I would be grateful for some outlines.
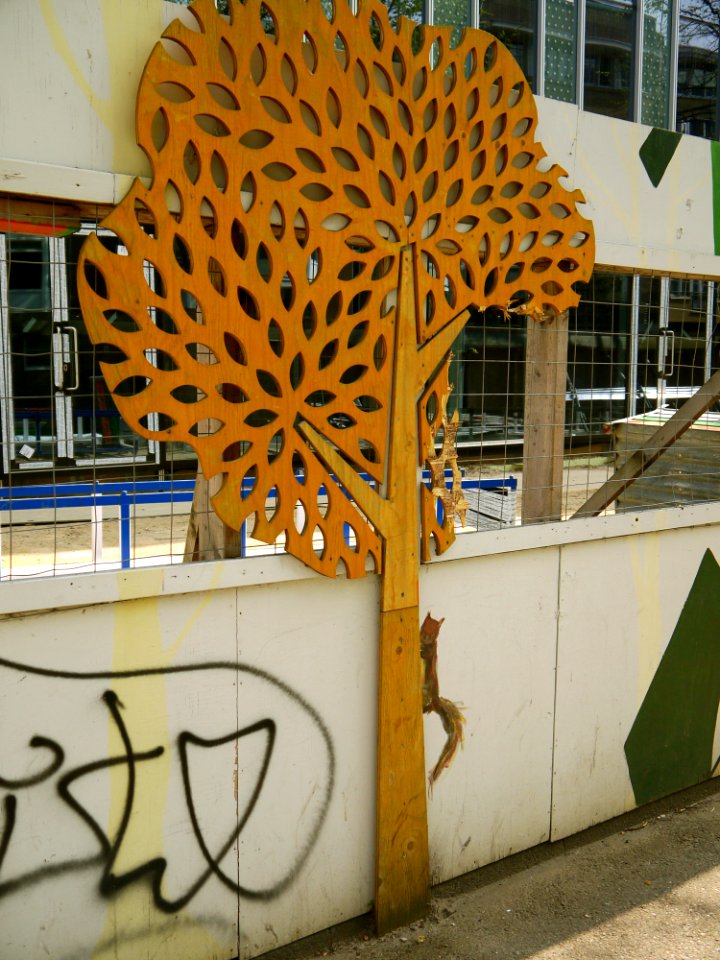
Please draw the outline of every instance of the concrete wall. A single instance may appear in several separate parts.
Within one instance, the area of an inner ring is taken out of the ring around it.
[[[369,909],[372,898],[376,681],[377,581],[322,580],[288,557],[265,558],[6,584],[0,594],[0,924],[3,956],[197,960],[236,956],[249,957]],[[720,575],[720,504],[463,536],[449,555],[421,569],[421,610],[442,618],[439,671],[441,695],[464,705],[466,745],[435,787],[429,802],[432,875],[435,883],[551,838],[556,839],[634,807],[637,801],[709,776],[717,751],[715,729],[720,690],[716,637]],[[672,649],[680,646],[673,667],[677,691],[660,690],[672,729],[661,731],[664,747],[643,739],[641,720]],[[699,753],[702,763],[676,775],[672,731],[683,727],[683,754]],[[439,718],[426,717],[427,766],[434,764],[444,741]],[[706,627],[683,624],[700,602]],[[634,752],[626,757],[624,744],[638,730]]]
[[[5,96],[0,114],[0,189],[12,193],[105,203],[119,202],[135,177],[150,174],[146,158],[135,142],[134,102],[144,64],[166,23],[176,17],[192,18],[184,8],[157,0],[36,0],[4,0],[0,7],[0,91],[22,91],[22,96]],[[639,153],[651,130],[647,127],[581,112],[573,105],[537,98],[540,120],[539,135],[551,159],[568,169],[570,186],[581,188],[588,202],[585,212],[595,223],[598,263],[622,268],[685,273],[713,277],[718,274],[714,239],[711,143],[692,137],[682,137],[658,185],[654,187]],[[645,149],[656,162],[668,144],[656,143]]]

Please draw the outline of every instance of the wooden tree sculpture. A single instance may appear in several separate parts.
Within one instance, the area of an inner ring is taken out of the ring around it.
[[[394,31],[379,0],[360,0],[355,14],[345,0],[231,1],[229,17],[220,17],[210,0],[196,0],[188,22],[172,22],[148,61],[137,98],[137,137],[154,170],[149,188],[138,182],[102,225],[118,235],[128,255],[120,256],[91,236],[82,252],[79,278],[83,311],[92,340],[115,348],[116,363],[104,365],[104,376],[126,421],[143,437],[186,442],[196,450],[205,478],[220,478],[212,508],[234,530],[252,518],[254,537],[271,542],[284,535],[286,550],[325,575],[363,576],[369,567],[382,575],[381,597],[376,917],[381,931],[423,912],[429,895],[418,603],[418,550],[446,549],[453,537],[453,516],[437,523],[432,492],[418,482],[418,466],[430,455],[447,385],[447,353],[468,317],[468,304],[542,316],[565,310],[579,299],[570,284],[589,277],[593,260],[592,226],[575,210],[581,195],[559,184],[565,170],[538,168],[546,153],[534,139],[537,115],[529,86],[506,48],[485,32],[465,30],[454,47],[452,28],[422,28],[404,19]]]

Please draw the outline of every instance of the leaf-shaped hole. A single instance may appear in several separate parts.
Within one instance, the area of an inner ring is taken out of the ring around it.
[[[214,151],[211,157],[210,170],[212,179],[219,192],[223,193],[226,191],[228,183],[228,171],[227,166],[224,160],[218,152]]]
[[[515,138],[520,138],[525,136],[529,131],[533,123],[532,118],[528,117],[524,117],[517,121],[513,128],[511,135]]]
[[[443,45],[442,41],[438,36],[430,45],[429,57],[431,70],[436,70],[440,66],[443,56]]]
[[[456,140],[450,143],[447,147],[444,154],[443,165],[444,170],[447,171],[453,167],[457,160],[459,155],[459,142]]]
[[[252,447],[252,443],[248,441],[235,441],[227,446],[223,451],[221,457],[223,462],[229,463],[238,461],[247,454]]]
[[[357,421],[350,415],[344,412],[338,412],[330,415],[326,418],[329,424],[336,429],[343,430],[357,425]]]
[[[169,214],[178,222],[182,219],[182,215],[183,209],[181,195],[176,185],[172,180],[168,180],[164,192],[164,196],[165,204]]]
[[[404,83],[407,73],[405,61],[402,53],[399,47],[395,46],[392,53],[392,67],[395,77],[400,84]]]
[[[336,162],[344,169],[352,171],[359,171],[359,165],[357,161],[350,152],[342,148],[336,147],[332,147],[331,150]]]
[[[408,135],[412,136],[414,127],[412,115],[410,110],[404,101],[398,99],[397,104],[398,119],[402,128]]]
[[[305,397],[304,402],[310,406],[315,407],[323,407],[333,402],[336,398],[336,394],[332,393],[331,391],[319,389],[314,391]]]
[[[333,339],[326,344],[321,352],[318,365],[320,370],[324,369],[330,365],[334,361],[338,354],[339,346],[339,342],[337,339]]]
[[[170,102],[177,103],[189,102],[196,96],[189,88],[177,82],[171,81],[157,83],[154,85],[155,91],[164,99]]]
[[[314,334],[317,328],[317,312],[313,303],[309,302],[304,309],[302,319],[302,324],[303,332],[307,340],[310,340]]]
[[[157,153],[160,153],[167,143],[169,136],[169,125],[166,112],[163,108],[158,108],[153,116],[150,133],[151,140]]]
[[[268,463],[271,464],[277,460],[281,455],[285,446],[285,433],[283,428],[274,434],[268,443],[267,454]],[[273,517],[276,513],[279,506],[279,492],[277,487],[274,487],[276,502],[276,507],[273,513]]]
[[[421,239],[426,239],[433,235],[438,229],[440,222],[440,218],[438,214],[433,214],[425,220],[421,232]]]
[[[260,6],[260,18],[261,26],[265,34],[275,42],[277,37],[278,31],[277,21],[274,14],[264,1]]]
[[[295,283],[292,276],[288,270],[284,275],[281,281],[280,288],[280,295],[281,301],[286,310],[290,310],[294,304],[296,292]]]
[[[317,48],[314,40],[308,32],[303,33],[301,48],[304,61],[309,73],[314,74],[317,69],[318,63],[318,57]]]
[[[550,212],[558,219],[564,219],[570,216],[570,211],[566,205],[559,203],[554,203],[550,205]]]
[[[259,243],[256,253],[256,267],[259,275],[267,284],[272,276],[273,268],[273,262],[272,257],[267,247],[264,243]]]
[[[519,213],[527,219],[536,219],[540,217],[540,212],[536,206],[527,202],[520,202],[517,207]]]
[[[360,208],[368,209],[371,205],[367,195],[359,188],[350,184],[344,184],[343,188],[346,195],[352,204]]]
[[[545,272],[552,267],[553,261],[547,257],[539,257],[532,263],[531,268],[532,272],[538,274]]]
[[[517,181],[509,181],[504,184],[500,192],[503,197],[510,199],[516,196],[522,191],[523,187],[521,183]]]
[[[342,117],[342,110],[340,100],[333,88],[329,88],[326,97],[326,111],[329,119],[333,126],[339,128]]]
[[[347,347],[351,349],[357,346],[366,339],[369,328],[369,321],[365,320],[356,325],[349,333],[347,343]]]
[[[256,376],[261,389],[267,394],[276,398],[282,397],[282,390],[279,382],[275,376],[268,371],[259,368],[256,372]]]
[[[443,91],[445,96],[449,96],[455,88],[457,81],[457,70],[454,63],[450,63],[445,70],[443,78]],[[457,46],[457,42],[453,43],[451,39],[451,46]],[[458,30],[456,34],[460,34]]]
[[[214,418],[205,418],[195,423],[189,428],[188,433],[195,438],[213,436],[219,432],[225,425],[224,421]]]
[[[521,151],[512,158],[512,166],[518,169],[523,169],[529,166],[533,161],[533,155],[526,151]]]
[[[272,162],[262,167],[263,173],[271,180],[278,182],[284,182],[289,180],[296,176],[296,171],[288,164],[280,162]]]
[[[192,256],[188,243],[178,234],[174,234],[172,250],[175,261],[182,271],[190,275],[193,270]]]
[[[137,396],[143,392],[149,385],[152,381],[148,378],[140,376],[131,376],[120,381],[112,391],[113,395],[126,398]]]
[[[199,128],[209,135],[215,137],[225,137],[230,135],[230,128],[219,118],[213,115],[207,114],[197,114],[194,119]]]
[[[188,291],[183,289],[180,297],[183,308],[191,320],[196,323],[201,322],[201,313],[198,301],[193,294]]]
[[[465,79],[469,80],[476,74],[478,67],[478,58],[476,49],[471,49],[467,54],[464,61],[464,71]]]
[[[164,372],[171,372],[180,368],[170,354],[157,348],[147,348],[144,352],[145,357],[149,364],[155,368]]]
[[[365,99],[369,93],[370,85],[369,77],[366,69],[363,63],[359,60],[356,60],[353,76],[355,85],[361,97]]]
[[[260,101],[266,112],[270,117],[278,122],[285,124],[289,124],[291,120],[290,114],[282,103],[275,98],[267,96],[261,96]]]
[[[253,129],[245,132],[239,139],[239,143],[245,147],[253,150],[262,149],[269,145],[274,140],[274,136],[266,130],[260,129]]]
[[[278,416],[277,412],[267,409],[256,409],[247,416],[244,421],[249,427],[263,427],[268,425],[276,420]]]
[[[438,263],[428,251],[423,250],[421,254],[421,263],[428,275],[433,278],[438,277],[439,273]]]
[[[375,89],[389,96],[393,96],[393,83],[388,73],[379,63],[375,62],[372,68],[374,84]]]
[[[363,153],[370,159],[374,159],[375,153],[374,143],[371,135],[367,129],[361,124],[357,124],[357,135],[358,143]]]
[[[162,275],[156,265],[146,258],[143,262],[143,276],[147,284],[149,289],[159,297],[165,298],[167,294],[166,286]]]
[[[507,123],[507,115],[503,113],[495,117],[490,133],[490,139],[493,141],[497,141],[504,133]]]
[[[317,172],[324,173],[326,169],[324,164],[320,157],[315,153],[305,148],[296,148],[296,153],[301,162],[306,168],[312,172]]]
[[[200,176],[201,166],[200,155],[195,145],[192,141],[188,141],[185,147],[183,155],[183,169],[188,179],[191,183],[196,184]]]
[[[501,259],[505,258],[512,248],[513,244],[513,232],[511,230],[503,236],[499,246],[499,255]]]
[[[490,71],[496,65],[498,54],[498,48],[497,44],[494,40],[488,46],[485,52],[483,63],[483,67],[486,73]]]
[[[494,268],[486,275],[484,286],[484,293],[486,297],[491,295],[495,290],[498,283],[498,268]]]
[[[513,284],[520,278],[524,271],[525,264],[522,262],[515,262],[508,269],[505,276],[505,283],[509,285]]]
[[[348,47],[343,35],[338,31],[335,35],[334,48],[338,64],[343,71],[347,70],[349,59]]]
[[[170,314],[160,308],[147,307],[148,314],[156,326],[163,332],[171,335],[178,334],[178,328]]]
[[[457,121],[456,111],[454,105],[450,104],[445,111],[443,121],[445,137],[449,138],[452,135],[456,127]]]
[[[471,179],[474,180],[478,179],[485,169],[486,163],[486,154],[485,150],[481,150],[474,156],[471,168]]]
[[[463,191],[463,179],[458,179],[451,184],[446,196],[446,206],[450,207],[457,203],[461,196]]]
[[[260,43],[253,50],[250,56],[249,65],[251,78],[257,87],[261,84],[266,74],[267,66],[267,61],[264,49]]]
[[[535,231],[530,231],[522,238],[518,246],[518,250],[523,253],[532,248],[538,239],[538,233]]]
[[[466,121],[470,122],[477,112],[480,104],[480,97],[478,89],[474,88],[467,96],[465,106],[465,113]]]
[[[251,292],[245,287],[238,285],[237,290],[237,296],[239,304],[244,313],[252,319],[257,320],[260,318],[260,311],[257,301]]]
[[[219,361],[213,350],[206,344],[199,342],[190,342],[185,344],[185,348],[188,354],[196,361],[205,365],[213,365],[219,363]]]
[[[321,126],[318,114],[309,104],[302,100],[299,103],[301,117],[307,128],[315,135],[320,136],[321,132]]]
[[[354,279],[362,273],[366,267],[366,263],[364,261],[352,260],[342,266],[337,276],[340,281],[350,281]]]
[[[215,383],[215,389],[220,396],[229,403],[234,404],[241,404],[247,402],[249,398],[245,392],[237,384],[229,382]]]
[[[222,296],[227,296],[227,283],[225,273],[221,265],[217,259],[212,256],[208,258],[208,277],[213,288]]]
[[[274,201],[270,210],[270,225],[277,240],[281,240],[285,232],[285,218],[283,210],[278,202]]]
[[[418,210],[417,198],[414,192],[411,192],[408,196],[406,200],[403,213],[404,213],[404,218],[406,225],[411,225],[415,220]],[[396,241],[400,239],[395,233]]]
[[[377,16],[373,13],[370,17],[368,23],[370,36],[373,43],[378,50],[382,50],[384,43],[384,35],[382,26]]]
[[[197,386],[189,384],[181,384],[170,391],[171,396],[178,402],[187,405],[195,404],[207,398],[207,394]]]
[[[462,249],[459,243],[448,238],[441,238],[436,245],[438,250],[447,256],[453,256],[458,254]]]
[[[571,258],[565,258],[558,262],[558,267],[562,272],[569,273],[576,271],[579,267],[579,263]]]
[[[463,259],[460,259],[460,275],[462,280],[469,289],[474,290],[475,288],[475,277],[474,272],[468,262]]]
[[[320,248],[315,248],[309,255],[306,265],[306,275],[308,282],[312,284],[317,279],[321,272],[322,266],[322,252]]]
[[[293,222],[293,231],[296,241],[302,249],[306,246],[309,235],[309,226],[307,218],[303,210],[299,208],[296,212]]]
[[[394,257],[382,257],[375,265],[372,272],[371,277],[372,280],[378,280],[388,275],[392,269],[394,264]]]
[[[503,208],[495,207],[488,212],[488,217],[495,222],[500,224],[508,222],[512,219],[510,212]]]
[[[122,333],[134,333],[139,331],[143,328],[137,323],[135,319],[125,312],[118,310],[105,310],[103,315],[110,326]]]
[[[578,231],[570,238],[569,243],[570,246],[575,248],[579,247],[583,245],[587,242],[589,238],[589,233],[582,231]]]
[[[378,181],[381,193],[386,202],[391,205],[394,205],[395,201],[395,193],[393,183],[384,171],[380,170],[378,173]]]
[[[375,367],[378,372],[382,369],[387,359],[388,353],[386,340],[384,335],[380,335],[375,343],[373,351],[373,362]]]
[[[363,394],[353,399],[354,406],[364,413],[371,413],[382,409],[383,404],[376,398],[369,395]]]
[[[227,86],[211,82],[207,82],[207,89],[215,103],[224,108],[233,111],[239,111],[239,103],[233,92]]]
[[[221,68],[230,81],[234,81],[237,74],[237,59],[234,51],[228,42],[224,38],[220,40],[218,47],[218,57]]]
[[[281,64],[281,78],[285,87],[292,97],[294,96],[297,89],[298,79],[296,68],[289,56],[284,54]]]
[[[203,197],[200,206],[200,216],[202,227],[209,236],[214,239],[217,233],[218,225],[217,213],[213,204],[209,201],[207,197]]]
[[[365,365],[355,364],[347,368],[340,377],[340,382],[345,385],[354,383],[361,379],[367,372],[369,368]]]
[[[546,233],[542,238],[541,242],[543,245],[548,247],[557,245],[563,239],[563,233],[559,231],[554,230]]]
[[[427,105],[423,114],[423,128],[426,133],[433,128],[437,120],[438,114],[438,106],[437,99],[433,98]]]
[[[450,276],[446,275],[444,279],[443,289],[445,298],[450,307],[455,307],[457,300],[457,290],[454,282]]]
[[[248,245],[247,235],[244,228],[238,219],[234,219],[232,224],[230,233],[232,246],[238,256],[243,260],[247,257]]]
[[[255,201],[256,195],[256,184],[255,179],[252,173],[247,173],[243,179],[240,190],[240,200],[243,210],[247,213],[252,207]]]
[[[343,299],[341,291],[337,291],[329,300],[326,309],[325,315],[326,323],[328,326],[334,323],[338,319],[342,311]]]
[[[508,107],[511,107],[518,103],[524,94],[525,84],[523,81],[518,81],[513,86],[508,94],[507,103]]]
[[[496,106],[502,97],[503,87],[503,82],[502,77],[497,77],[490,86],[488,94],[488,100],[490,107]]]
[[[354,316],[356,315],[366,308],[370,300],[371,294],[371,290],[364,290],[357,293],[352,299],[348,305],[347,312],[347,316]]]
[[[530,188],[529,193],[535,199],[540,199],[550,191],[551,187],[550,183],[543,181],[538,181]]]
[[[475,190],[470,202],[475,205],[481,205],[491,198],[493,190],[492,186],[485,184]]]
[[[229,358],[236,363],[242,366],[247,366],[247,355],[244,346],[237,336],[226,331],[223,336],[225,349]]]
[[[272,319],[268,325],[268,342],[271,349],[277,357],[282,357],[284,350],[284,336],[281,328],[275,319]]]
[[[375,130],[382,138],[387,139],[389,138],[389,125],[384,115],[375,107],[370,107],[370,113],[371,123]]]
[[[392,160],[393,162],[393,168],[396,175],[400,180],[404,179],[407,167],[405,154],[401,147],[396,143],[393,148]]]
[[[148,432],[154,434],[164,433],[171,429],[178,422],[172,417],[164,412],[154,411],[141,416],[138,420],[139,425]],[[150,426],[151,422],[153,425],[152,429]]]
[[[305,368],[305,362],[302,353],[297,353],[290,366],[289,375],[290,384],[293,390],[297,390],[304,380]]]
[[[432,426],[437,418],[439,411],[439,406],[437,393],[433,391],[428,398],[425,405],[425,416],[428,424]]]
[[[375,464],[380,462],[378,451],[375,445],[371,441],[366,438],[361,437],[359,440],[359,447],[361,455],[367,462]]]
[[[487,263],[490,254],[491,246],[489,235],[485,233],[480,240],[478,247],[478,259],[481,266],[483,266]]]
[[[557,296],[563,292],[563,287],[557,282],[553,280],[549,280],[540,285],[543,292],[549,296]]]
[[[422,196],[423,201],[427,203],[435,194],[437,191],[439,183],[438,173],[434,170],[425,180],[423,185]]]
[[[434,294],[432,291],[428,291],[425,296],[424,301],[424,315],[426,324],[430,324],[435,316],[436,308],[436,303]]]
[[[323,202],[331,197],[334,194],[328,185],[320,182],[308,183],[299,190],[301,194],[308,199],[314,202]]]
[[[476,227],[479,221],[477,217],[471,216],[466,216],[458,220],[455,226],[456,232],[463,233],[467,233]]]
[[[420,99],[424,93],[427,87],[428,77],[428,73],[427,68],[424,66],[416,72],[413,79],[412,92],[413,97],[416,101]]]
[[[502,146],[497,152],[495,159],[495,170],[496,176],[500,177],[507,166],[508,162],[508,151],[507,146]]]

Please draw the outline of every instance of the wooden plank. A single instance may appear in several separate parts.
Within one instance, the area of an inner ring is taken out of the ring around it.
[[[674,415],[655,432],[641,448],[631,455],[613,475],[576,512],[573,517],[597,516],[611,504],[634,480],[640,476],[720,398],[720,371],[717,371],[699,390],[682,405]]]
[[[208,481],[199,469],[197,476],[189,520],[184,553],[184,562],[237,558],[241,555],[241,540],[240,533],[223,523],[214,511],[212,505],[212,497],[220,488],[221,478],[215,477]]]
[[[557,316],[547,316],[541,323],[528,316],[527,329],[522,512],[522,522],[527,523],[560,518],[562,503],[562,477],[565,423],[565,405],[567,370],[568,314],[565,312]]]

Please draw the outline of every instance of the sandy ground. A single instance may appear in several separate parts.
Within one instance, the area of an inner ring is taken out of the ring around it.
[[[717,779],[555,844],[546,844],[435,888],[429,918],[378,939],[373,936],[369,916],[265,955],[266,960],[304,960],[311,957],[332,956],[337,960],[509,960],[522,957],[540,960],[709,960],[720,957],[720,784]]]
[[[17,513],[12,524],[7,523],[5,514],[0,531],[0,571],[3,579],[116,568],[120,561],[118,520],[112,518],[112,511],[107,509],[108,518],[103,520],[101,534],[102,548],[93,556],[93,527],[89,517],[75,522],[62,522],[63,511],[58,512],[59,522],[21,523],[24,513]],[[131,555],[142,563],[182,562],[189,515],[185,513],[173,516],[139,516],[133,520],[131,532]],[[563,488],[563,516],[570,516],[609,475],[611,467],[600,458],[592,459],[585,458],[566,465]],[[498,465],[469,460],[463,464],[468,476],[481,476],[486,479],[511,475],[518,479],[517,517],[520,515],[522,500],[522,470],[520,464]]]

